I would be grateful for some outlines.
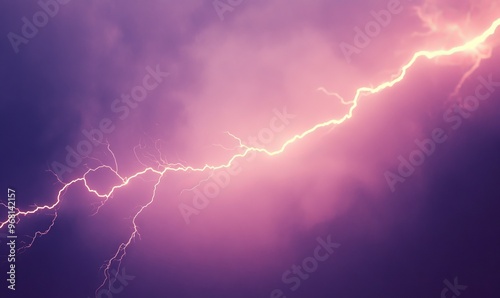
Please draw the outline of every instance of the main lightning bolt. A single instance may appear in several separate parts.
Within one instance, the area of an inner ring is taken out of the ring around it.
[[[215,165],[206,164],[200,167],[188,166],[178,163],[169,163],[162,158],[155,160],[156,167],[147,167],[129,177],[124,177],[119,174],[116,159],[113,155],[115,166],[102,165],[89,169],[80,177],[65,183],[60,181],[63,185],[57,194],[55,201],[51,204],[39,206],[27,211],[17,210],[15,214],[17,219],[49,210],[54,211],[54,216],[49,227],[45,230],[36,232],[31,242],[24,249],[31,247],[37,238],[47,234],[55,223],[57,216],[57,211],[66,192],[70,187],[78,183],[82,183],[88,192],[102,199],[99,209],[109,200],[116,191],[127,186],[133,180],[151,173],[155,175],[155,181],[151,195],[147,203],[141,206],[132,218],[133,231],[125,242],[121,243],[112,257],[103,264],[104,280],[95,293],[103,288],[112,277],[110,271],[113,265],[116,264],[118,271],[128,248],[136,236],[140,236],[137,220],[144,210],[154,203],[157,190],[167,172],[198,172],[213,171],[231,166],[235,160],[246,156],[252,152],[273,156],[283,153],[289,146],[323,128],[338,126],[352,117],[359,104],[361,98],[378,93],[397,84],[403,80],[412,66],[421,58],[434,59],[460,54],[470,55],[475,60],[471,68],[462,76],[455,91],[457,92],[463,83],[479,65],[481,61],[491,55],[491,49],[485,51],[485,43],[495,32],[500,25],[500,18],[494,21],[483,33],[460,45],[444,50],[429,51],[423,50],[414,53],[409,61],[400,68],[398,72],[388,80],[374,87],[361,87],[357,89],[351,100],[346,100],[336,93],[327,91],[323,88],[319,88],[322,92],[337,96],[348,108],[346,113],[341,117],[319,123],[283,142],[281,146],[275,150],[253,147],[246,144],[239,138],[232,134],[228,133],[238,144],[237,148],[241,151],[233,155],[223,164]],[[100,192],[90,186],[87,179],[89,175],[100,170],[109,170],[119,179],[119,183],[112,186],[108,192]],[[0,229],[8,225],[8,219],[0,223]],[[108,144],[108,150],[113,154]],[[153,158],[152,154],[147,158]]]

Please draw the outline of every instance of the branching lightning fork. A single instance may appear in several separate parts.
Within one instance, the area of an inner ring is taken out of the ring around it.
[[[110,271],[115,264],[120,269],[121,262],[125,256],[127,249],[136,236],[140,236],[137,220],[141,213],[155,201],[156,192],[167,172],[198,172],[213,171],[218,169],[230,167],[235,160],[244,157],[253,152],[274,156],[283,153],[287,147],[325,127],[334,127],[343,123],[352,117],[358,105],[361,98],[380,92],[395,85],[404,79],[408,71],[420,58],[433,59],[462,53],[470,55],[475,59],[473,65],[463,76],[457,86],[459,88],[471,73],[476,70],[482,60],[490,56],[491,51],[487,51],[488,54],[484,54],[485,43],[495,32],[500,25],[500,18],[492,23],[483,33],[460,45],[446,50],[426,51],[419,51],[414,53],[409,61],[401,67],[398,73],[389,80],[374,87],[361,87],[357,89],[352,100],[347,101],[335,93],[326,91],[323,87],[318,89],[328,94],[338,96],[344,105],[348,106],[348,110],[342,117],[319,123],[287,140],[276,150],[272,151],[262,148],[248,146],[239,138],[229,133],[227,134],[238,142],[240,152],[231,156],[224,164],[216,165],[205,164],[199,167],[185,165],[178,163],[168,163],[161,157],[156,167],[146,167],[129,177],[122,177],[118,172],[118,166],[115,158],[115,166],[102,165],[88,170],[80,177],[63,184],[52,204],[36,207],[30,210],[18,210],[16,214],[18,219],[49,210],[55,213],[50,225],[46,230],[36,232],[30,244],[23,248],[23,250],[32,246],[36,239],[48,233],[57,220],[57,210],[60,205],[66,191],[75,184],[82,183],[91,194],[103,199],[102,203],[99,208],[105,205],[112,195],[118,190],[127,186],[131,181],[148,173],[154,174],[156,178],[149,201],[140,207],[132,219],[133,230],[128,239],[119,245],[114,255],[103,264],[104,280],[96,292],[103,288],[112,277]],[[88,175],[102,169],[110,170],[121,180],[117,185],[113,185],[107,193],[102,193],[90,187],[87,179]],[[7,220],[0,222],[0,228],[4,228],[8,224]]]

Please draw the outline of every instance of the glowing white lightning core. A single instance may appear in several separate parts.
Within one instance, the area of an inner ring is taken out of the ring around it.
[[[37,238],[48,233],[54,224],[57,217],[57,209],[61,202],[64,193],[74,184],[82,182],[87,191],[103,199],[102,203],[99,208],[105,204],[115,191],[124,187],[131,181],[148,173],[152,173],[156,175],[155,183],[149,201],[136,212],[132,219],[133,230],[128,240],[120,244],[115,253],[103,266],[105,279],[97,290],[101,289],[110,279],[110,268],[116,263],[119,270],[121,262],[125,256],[127,248],[136,236],[140,236],[137,223],[137,219],[145,209],[149,207],[155,200],[157,188],[167,172],[201,172],[230,167],[236,159],[244,157],[253,152],[274,156],[283,153],[289,145],[308,136],[322,128],[341,124],[352,117],[362,97],[380,92],[395,85],[404,79],[409,69],[421,58],[433,59],[463,53],[471,54],[476,60],[471,69],[465,73],[457,86],[459,89],[467,78],[479,65],[482,60],[489,57],[490,51],[485,55],[481,48],[489,38],[493,35],[500,24],[500,18],[492,23],[484,32],[463,44],[446,50],[428,51],[419,51],[413,54],[410,60],[400,68],[399,72],[389,80],[382,83],[375,87],[362,87],[357,89],[352,100],[347,101],[339,96],[343,104],[348,105],[348,110],[342,117],[319,123],[285,141],[278,149],[271,151],[264,148],[251,147],[243,143],[241,139],[231,134],[228,134],[237,141],[242,152],[231,156],[225,164],[213,165],[206,164],[200,167],[185,165],[179,163],[171,164],[162,159],[157,168],[147,167],[128,177],[121,176],[118,172],[118,167],[115,160],[115,167],[104,165],[90,169],[84,173],[82,177],[77,178],[63,185],[58,194],[54,203],[42,206],[37,206],[31,210],[17,210],[16,215],[18,220],[23,216],[31,215],[47,210],[54,210],[55,214],[50,225],[46,230],[36,232],[30,244],[23,249],[30,247]],[[112,171],[120,179],[120,183],[112,186],[108,192],[101,193],[89,186],[87,179],[88,175],[102,169],[106,169]],[[0,229],[9,224],[7,220],[0,223]],[[335,92],[330,94],[338,96]],[[327,92],[324,88],[320,90]]]

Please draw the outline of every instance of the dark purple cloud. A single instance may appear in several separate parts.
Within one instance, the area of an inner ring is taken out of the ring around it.
[[[16,257],[16,292],[9,291],[4,277],[0,287],[7,297],[92,297],[104,279],[102,266],[133,233],[133,216],[155,195],[155,201],[136,218],[139,233],[128,247],[119,268],[111,263],[119,278],[96,297],[269,297],[276,288],[275,297],[440,297],[452,297],[453,292],[444,290],[449,282],[467,286],[460,297],[493,296],[499,276],[498,264],[499,130],[500,92],[494,82],[485,99],[467,100],[488,79],[499,81],[497,35],[467,52],[433,60],[418,59],[400,83],[379,93],[361,98],[352,118],[338,126],[319,129],[273,156],[253,154],[236,159],[230,170],[195,172],[167,172],[155,189],[158,173],[149,172],[120,189],[94,214],[103,201],[79,182],[66,189],[57,208],[57,219],[50,232],[36,240],[33,246]],[[249,145],[277,151],[286,141],[319,123],[343,116],[350,108],[336,96],[317,90],[321,87],[350,101],[360,86],[374,86],[391,79],[416,51],[444,49],[459,45],[482,33],[496,19],[499,8],[496,1],[298,1],[147,1],[45,1],[2,3],[0,56],[2,157],[1,187],[15,187],[18,207],[24,210],[54,203],[62,185],[49,170],[57,171],[65,183],[104,163],[109,167],[87,175],[88,187],[105,193],[121,181],[112,168],[125,179],[149,166],[159,171],[158,162],[196,166],[225,164],[240,148],[230,133]],[[18,243],[31,241],[31,235],[49,228],[55,212],[45,211],[21,218],[17,225]],[[398,182],[388,185],[386,172],[401,176],[401,158],[409,160],[421,150],[424,161]],[[340,244],[323,262],[315,249],[322,243],[318,238]],[[454,97],[450,95],[478,57],[485,58]],[[419,145],[432,137],[437,128],[447,137],[426,152]],[[29,37],[23,37],[24,20],[41,24]],[[8,271],[7,248],[1,238],[1,272]],[[89,157],[68,157],[68,152],[82,150],[90,143]],[[13,47],[12,33],[27,40]],[[314,259],[318,264],[308,272],[302,268]],[[53,16],[42,18],[44,4]],[[91,142],[90,132],[101,142]]]

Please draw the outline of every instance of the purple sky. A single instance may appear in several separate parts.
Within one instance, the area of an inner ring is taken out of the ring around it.
[[[7,289],[7,273],[0,280],[0,297],[251,297],[362,297],[454,297],[448,281],[468,286],[459,297],[492,297],[498,294],[499,269],[500,153],[500,110],[498,33],[468,52],[431,60],[419,59],[396,86],[360,99],[352,117],[340,125],[321,128],[292,144],[279,154],[252,153],[236,159],[229,169],[202,172],[168,171],[161,178],[151,170],[118,190],[107,200],[89,192],[82,180],[67,188],[56,207],[58,216],[49,232],[16,257],[16,292]],[[393,78],[418,50],[446,50],[465,43],[484,32],[498,17],[500,2],[492,0],[400,1],[393,0],[313,1],[115,1],[42,1],[1,3],[0,30],[4,37],[0,43],[1,135],[3,140],[0,179],[3,189],[16,188],[16,205],[23,211],[55,203],[59,190],[68,182],[101,165],[109,166],[87,175],[87,187],[105,194],[121,181],[147,168],[161,170],[164,165],[196,167],[223,165],[242,150],[234,134],[245,145],[276,151],[288,140],[320,123],[344,116],[350,108],[336,96],[317,89],[322,87],[350,102],[359,87],[374,87]],[[38,231],[46,231],[54,217],[54,210],[45,210],[29,216],[20,216],[16,228],[18,249]],[[110,267],[134,278],[117,280],[112,293],[101,266],[113,257],[134,231],[134,217],[154,196],[154,200],[135,220],[140,235],[133,239],[120,263],[112,262]],[[0,238],[0,272],[8,272],[6,238]],[[454,96],[454,89],[479,57],[483,59]],[[377,20],[382,23],[372,37],[357,36]],[[292,273],[294,266],[313,266],[309,273]],[[1,208],[0,219],[6,220],[7,208]],[[45,4],[52,17],[40,13]]]

